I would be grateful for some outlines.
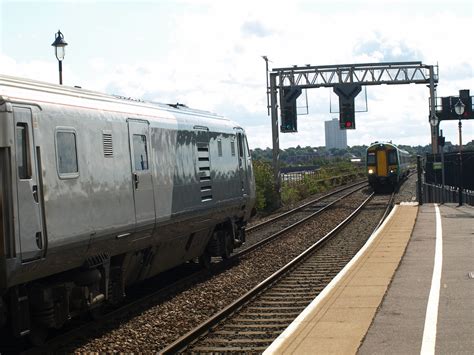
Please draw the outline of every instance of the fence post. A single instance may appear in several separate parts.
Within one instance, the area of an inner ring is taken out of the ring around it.
[[[462,158],[462,152],[460,151],[459,154],[459,183],[458,187],[459,195],[459,206],[462,206],[463,202],[463,179],[462,173],[463,175]],[[459,120],[459,127],[461,127],[461,120]],[[460,149],[461,151],[462,147],[461,142],[460,144]],[[460,128],[459,128],[460,130],[462,129]]]

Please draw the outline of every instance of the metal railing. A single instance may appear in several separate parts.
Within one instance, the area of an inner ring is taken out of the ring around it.
[[[444,190],[441,185],[437,185],[425,183],[422,183],[422,202],[427,203],[459,203],[459,191],[458,187],[448,186],[444,186]],[[468,190],[462,190],[462,202],[469,205],[474,206],[474,191]]]
[[[327,181],[331,184],[335,184],[339,181],[344,183],[353,179],[364,176],[365,170],[355,169],[357,170],[351,170],[339,171],[336,175],[336,170],[332,171],[331,169],[316,169],[318,170],[295,171],[285,173],[281,172],[281,177],[282,183],[292,184],[293,185],[302,183],[305,179],[309,178],[314,179],[314,182],[323,183]]]

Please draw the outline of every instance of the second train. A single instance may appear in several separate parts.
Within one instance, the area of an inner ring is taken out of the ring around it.
[[[408,176],[410,169],[410,154],[406,151],[399,148],[395,145],[391,143],[375,142],[370,145],[367,150],[366,158],[368,182],[376,192],[387,187],[394,190],[399,183]]]

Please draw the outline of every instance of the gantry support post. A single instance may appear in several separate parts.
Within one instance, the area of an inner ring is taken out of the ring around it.
[[[281,205],[281,196],[280,192],[281,188],[280,172],[279,151],[279,142],[278,119],[277,89],[276,80],[278,73],[270,73],[270,96],[271,114],[272,136],[273,160],[274,188],[276,201],[275,202],[276,208],[279,208]]]
[[[434,80],[434,67],[430,65],[429,69],[430,73],[429,78],[430,100],[430,114],[429,119],[431,127],[431,138],[432,154],[438,154],[439,150],[438,144],[439,128],[439,121],[436,115],[436,88]]]

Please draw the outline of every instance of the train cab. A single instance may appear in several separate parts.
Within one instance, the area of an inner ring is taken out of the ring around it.
[[[405,177],[408,175],[408,167],[409,153],[399,148],[395,145],[391,143],[386,143],[376,142],[368,147],[366,158],[368,182],[375,189],[382,185],[390,185],[394,187]]]

